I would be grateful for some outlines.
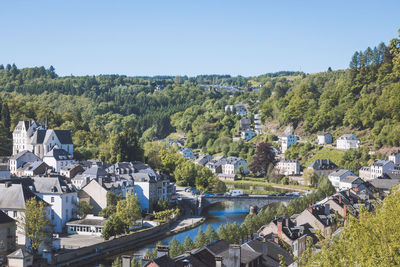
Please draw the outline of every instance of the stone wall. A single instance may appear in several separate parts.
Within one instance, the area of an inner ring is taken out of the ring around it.
[[[126,246],[131,246],[143,241],[143,239],[148,238],[154,235],[160,234],[167,229],[177,220],[178,216],[176,216],[168,222],[152,228],[138,231],[131,234],[120,236],[111,240],[106,241],[93,245],[76,249],[70,252],[56,255],[53,258],[52,265],[59,266],[63,266],[71,264],[78,261],[83,260],[89,259],[95,257],[104,253],[119,249]]]

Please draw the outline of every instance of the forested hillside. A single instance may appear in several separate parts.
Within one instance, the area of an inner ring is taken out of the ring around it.
[[[353,55],[349,69],[341,71],[328,71],[323,73],[311,74],[301,79],[278,86],[271,83],[267,91],[272,91],[272,95],[266,99],[262,105],[262,112],[264,120],[278,120],[282,125],[291,124],[302,129],[307,134],[312,134],[319,131],[343,129],[358,131],[368,130],[362,133],[366,134],[363,139],[378,148],[385,145],[394,146],[400,145],[400,117],[399,113],[400,103],[400,39],[393,39],[387,48],[383,43],[372,49],[368,48],[363,52],[357,52]]]
[[[224,112],[224,105],[235,104],[240,101],[248,104],[251,119],[253,114],[260,112],[265,123],[277,122],[279,127],[294,126],[295,130],[306,136],[311,136],[320,131],[330,130],[336,137],[344,132],[354,132],[359,134],[364,144],[380,147],[400,145],[400,39],[393,39],[388,46],[382,43],[375,47],[354,54],[349,65],[349,69],[312,74],[297,72],[281,72],[253,77],[232,77],[228,75],[203,75],[195,77],[178,76],[130,77],[121,75],[77,76],[58,77],[53,67],[48,68],[40,67],[18,69],[16,65],[0,65],[1,128],[0,140],[1,154],[8,154],[3,148],[10,148],[10,133],[17,122],[24,119],[48,120],[50,127],[72,130],[77,158],[98,158],[108,161],[142,159],[141,145],[155,137],[164,138],[176,130],[186,134],[188,147],[197,148],[211,154],[220,153],[251,159],[254,153],[254,146],[250,143],[232,142],[232,136],[238,129],[238,116]],[[241,89],[236,92],[220,90],[221,86],[234,86]],[[261,90],[251,90],[252,86]]]

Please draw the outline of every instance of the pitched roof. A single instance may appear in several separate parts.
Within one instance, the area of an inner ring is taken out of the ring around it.
[[[384,165],[389,164],[392,163],[393,165],[392,161],[386,160],[378,160],[376,161],[371,165],[377,167],[386,166]]]
[[[54,157],[57,161],[60,160],[68,160],[72,159],[72,155],[71,155],[66,151],[63,149],[57,148],[53,148],[53,149],[45,154],[45,157]]]
[[[89,175],[98,177],[99,176],[107,176],[108,174],[103,167],[97,166],[99,165],[95,165],[93,166],[82,173],[82,175]]]
[[[56,178],[49,178],[36,177],[32,178],[34,186],[36,192],[41,193],[60,193],[58,194],[68,193],[76,191],[73,187],[68,186],[66,182],[62,179],[58,177]]]
[[[20,210],[18,209],[24,210],[25,208],[25,202],[29,199],[33,197],[38,200],[41,198],[39,198],[31,191],[27,188],[21,184],[11,184],[7,185],[5,180],[5,183],[0,184],[0,208],[3,209],[13,209]]]
[[[359,179],[362,180],[362,179],[356,176],[349,175],[349,176],[344,177],[341,181],[341,182],[346,183],[353,183],[357,180]]]
[[[7,214],[0,210],[0,224],[4,224],[12,222],[16,221],[7,215]]]
[[[54,130],[55,133],[61,144],[73,144],[72,139],[71,132],[68,130]]]
[[[31,144],[35,145],[38,144],[42,144],[45,138],[46,134],[46,130],[40,129],[38,129],[38,131],[37,129],[31,138]]]
[[[27,250],[26,248],[21,248],[17,250],[6,256],[9,258],[12,258],[23,259],[28,256],[32,256],[31,255]]]
[[[78,225],[95,226],[104,226],[106,223],[107,221],[108,220],[102,217],[87,215],[85,218],[78,220],[71,221],[66,223],[66,225]]]
[[[25,151],[20,151],[20,152],[14,155],[9,159],[13,160],[17,160],[18,159],[24,155],[28,153],[28,154],[32,154],[33,155],[38,159],[40,158],[38,157],[34,154],[31,152],[27,150],[23,150]]]
[[[308,167],[313,169],[316,170],[333,170],[338,168],[337,165],[330,160],[328,159],[317,159],[308,166]]]
[[[350,172],[352,173],[351,171],[343,169],[338,169],[340,170],[337,170],[329,174],[329,176],[341,176],[345,174],[346,172]],[[355,174],[354,175],[355,177]]]

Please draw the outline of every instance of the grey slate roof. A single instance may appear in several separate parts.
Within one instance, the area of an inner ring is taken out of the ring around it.
[[[20,151],[20,152],[14,155],[9,159],[14,160],[20,159],[19,158],[27,153],[33,154],[34,155],[33,153],[27,150],[23,150],[25,151]],[[39,159],[36,155],[35,156]]]
[[[108,174],[103,167],[102,167],[95,165],[83,172],[82,175],[87,175],[99,177],[97,176],[107,176]]]
[[[62,144],[73,144],[72,139],[71,132],[68,130],[54,130],[55,133],[57,137],[61,143]]]
[[[9,258],[20,259],[24,259],[26,257],[31,256],[31,255],[27,250],[26,248],[21,248],[8,255],[6,256]]]
[[[385,166],[386,164],[391,163],[391,161],[385,160],[379,160],[375,161],[372,165],[378,167]]]
[[[329,174],[329,176],[341,176],[350,170],[340,169],[338,170],[337,170]]]
[[[347,176],[343,178],[341,182],[349,183],[353,183],[354,182],[358,179],[360,179],[360,180],[362,179],[356,176]]]
[[[46,153],[45,157],[53,157],[57,160],[65,160],[72,159],[72,154],[71,156],[68,152],[63,149],[57,148],[53,148],[52,150]]]
[[[40,200],[40,198],[36,196],[33,192],[28,189],[21,184],[11,184],[7,187],[6,188],[6,184],[0,184],[0,209],[7,209],[24,210],[25,208],[25,202],[29,199],[33,197],[37,199],[38,200]]]
[[[375,188],[384,190],[388,190],[392,187],[396,185],[400,184],[400,180],[396,179],[373,179],[369,181]]]
[[[16,221],[7,215],[7,214],[0,210],[0,224],[4,224],[12,222]]]
[[[58,177],[56,178],[49,178],[35,177],[33,178],[32,178],[35,189],[36,192],[41,193],[58,193],[60,194],[73,192],[76,190],[72,187],[68,186],[64,180]]]
[[[317,159],[309,165],[309,167],[315,170],[334,170],[338,168],[337,165],[330,160],[328,159]]]
[[[37,129],[31,138],[31,144],[35,145],[38,144],[42,144],[45,138],[46,134],[46,130],[40,129],[38,129],[38,131]]]
[[[103,219],[95,218],[83,218],[83,219],[71,221],[66,223],[66,225],[77,225],[94,226],[103,226],[106,224],[107,220],[108,219],[102,218]]]

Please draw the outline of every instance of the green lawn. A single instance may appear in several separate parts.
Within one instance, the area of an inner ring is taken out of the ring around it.
[[[238,187],[260,186],[269,187],[285,187],[293,189],[297,189],[312,190],[310,187],[299,185],[286,185],[280,184],[270,183],[263,181],[254,181],[244,180],[241,180],[237,181],[224,181],[225,184],[230,185],[234,185]],[[269,191],[271,190],[267,190],[265,191]]]
[[[308,159],[304,164],[305,167],[308,167],[311,163],[317,159],[329,159],[337,165],[339,165],[344,155],[345,151],[338,150],[333,148],[325,147],[320,150],[317,151],[315,155]]]

